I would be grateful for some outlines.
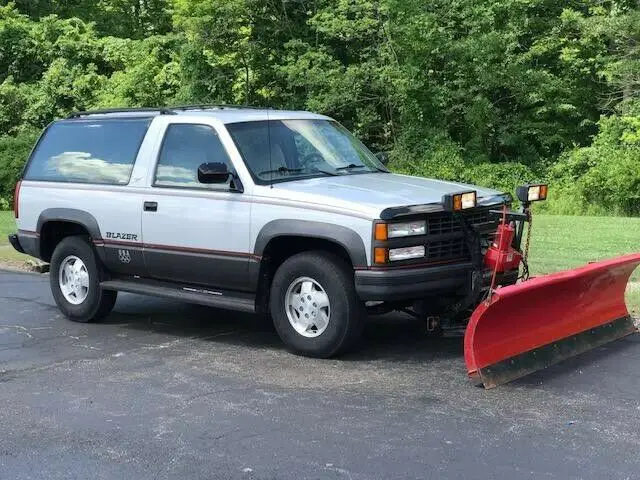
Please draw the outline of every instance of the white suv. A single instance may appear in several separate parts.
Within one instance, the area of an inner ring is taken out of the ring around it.
[[[168,109],[130,109],[81,112],[51,124],[42,134],[16,188],[15,210],[19,231],[9,239],[17,250],[49,262],[52,293],[61,311],[72,320],[86,323],[108,315],[115,303],[117,291],[147,294],[248,312],[270,313],[278,333],[289,348],[301,354],[325,357],[344,351],[358,339],[366,313],[403,309],[438,320],[428,326],[445,331],[463,328],[466,318],[456,323],[454,314],[476,302],[488,282],[481,255],[497,225],[489,209],[510,202],[510,196],[495,191],[448,182],[391,174],[377,157],[335,120],[314,113],[230,107],[176,107]],[[499,284],[515,283],[518,271],[501,274]]]

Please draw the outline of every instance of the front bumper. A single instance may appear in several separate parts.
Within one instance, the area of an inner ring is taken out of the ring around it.
[[[355,275],[355,282],[356,292],[363,301],[392,301],[415,300],[438,295],[463,295],[468,292],[472,284],[473,266],[471,262],[451,264],[414,268],[395,268],[375,270],[356,270]],[[498,275],[497,285],[508,285],[517,282],[518,270]],[[483,277],[483,284],[490,286],[492,271],[485,269],[482,273]]]

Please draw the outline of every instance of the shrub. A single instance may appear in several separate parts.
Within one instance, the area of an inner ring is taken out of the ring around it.
[[[410,146],[406,144],[401,144],[392,152],[390,168],[396,172],[406,174],[459,182],[487,187],[506,192],[513,193],[517,185],[537,180],[545,175],[518,162],[492,163],[486,160],[477,162],[464,161],[462,150],[457,144],[443,137],[435,137]]]
[[[17,136],[4,136],[0,137],[0,198],[8,199],[12,201],[14,192],[15,185],[19,177],[24,165],[37,138],[37,133],[32,131],[22,133]]]
[[[613,116],[602,118],[599,123],[601,130],[590,147],[575,148],[563,154],[558,161],[549,171],[549,180],[556,185],[557,194],[550,193],[550,201],[545,209],[550,212],[567,214],[620,215],[640,215],[640,116]]]

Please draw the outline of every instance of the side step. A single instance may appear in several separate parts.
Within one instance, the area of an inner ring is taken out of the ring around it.
[[[135,278],[137,279],[114,279],[101,282],[101,287],[105,289],[167,298],[185,302],[199,304],[218,308],[251,313],[255,313],[255,296],[252,294],[205,288],[199,286],[183,285]]]

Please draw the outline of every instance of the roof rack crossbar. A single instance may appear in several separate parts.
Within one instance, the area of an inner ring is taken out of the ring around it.
[[[79,118],[84,116],[109,114],[124,113],[138,113],[136,112],[145,113],[154,113],[156,112],[161,115],[171,115],[176,113],[172,109],[164,107],[140,107],[136,108],[112,108],[72,112],[68,118]]]

